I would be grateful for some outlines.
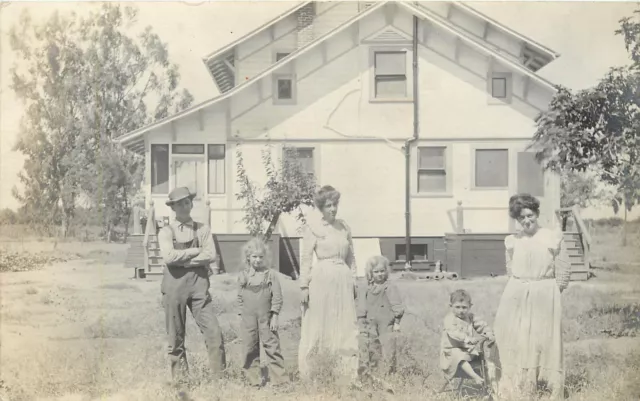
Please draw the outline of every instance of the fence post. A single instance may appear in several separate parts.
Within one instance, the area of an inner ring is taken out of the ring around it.
[[[460,233],[464,233],[464,212],[462,204],[462,201],[458,201],[457,204],[456,210],[457,216],[456,218],[457,222],[457,232]]]

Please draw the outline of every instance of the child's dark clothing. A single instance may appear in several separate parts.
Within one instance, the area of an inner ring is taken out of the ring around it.
[[[380,284],[370,284],[364,297],[360,301],[358,316],[359,320],[364,320],[365,326],[360,328],[363,330],[361,347],[364,348],[361,353],[365,365],[360,367],[369,370],[376,368],[381,360],[389,373],[395,370],[395,338],[393,330],[394,323],[399,323],[404,313],[404,309],[400,292],[394,284],[387,282]]]
[[[242,319],[242,331],[241,335],[244,351],[244,367],[249,381],[254,385],[260,385],[262,381],[260,367],[260,341],[264,347],[268,363],[270,380],[276,384],[287,380],[283,357],[281,353],[278,334],[270,330],[270,319],[273,314],[279,314],[282,306],[282,292],[278,278],[274,271],[269,269],[262,271],[250,269],[241,273],[238,280],[239,286],[238,298]]]

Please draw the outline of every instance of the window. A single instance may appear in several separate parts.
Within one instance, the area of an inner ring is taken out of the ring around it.
[[[165,194],[169,192],[169,145],[165,144],[162,145],[158,144],[151,144],[151,193],[156,194]]]
[[[413,242],[410,246],[411,258],[412,261],[428,261],[428,244],[413,244]],[[406,262],[406,244],[396,244],[395,249],[396,261]]]
[[[374,71],[374,97],[377,99],[403,99],[407,97],[406,51],[375,51],[373,55]]]
[[[295,76],[291,74],[285,74],[275,75],[274,73],[274,82],[273,93],[274,103],[279,104],[295,104],[296,98],[296,92]]]
[[[447,192],[446,151],[446,147],[418,147],[418,172],[417,176],[418,180],[418,193],[442,193]]]
[[[509,184],[509,165],[508,160],[509,154],[508,149],[475,149],[475,161],[474,165],[475,169],[474,186],[478,188],[506,188]]]
[[[172,154],[204,154],[204,144],[172,144]]]
[[[180,158],[173,161],[174,171],[174,188],[185,186],[189,188],[190,192],[196,194],[198,198],[200,196],[202,187],[199,185],[200,177],[202,177],[203,172],[202,168],[203,160]]]
[[[488,87],[487,89],[491,99],[498,103],[509,102],[511,101],[512,83],[512,77],[511,73],[499,72],[492,72],[489,76],[487,81]]]
[[[283,152],[284,160],[290,160],[296,158],[300,166],[302,171],[310,175],[315,175],[314,148],[304,147],[286,147]]]
[[[208,146],[208,194],[225,194],[225,145],[221,144],[212,144]]]
[[[506,98],[507,88],[507,79],[502,77],[496,77],[492,78],[492,97],[496,98],[500,98],[502,99]]]

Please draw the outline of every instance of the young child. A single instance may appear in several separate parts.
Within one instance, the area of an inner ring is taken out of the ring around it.
[[[269,268],[271,259],[269,250],[265,242],[258,238],[252,238],[243,246],[242,255],[245,265],[238,279],[238,301],[240,313],[242,320],[241,335],[244,351],[244,367],[246,376],[251,385],[260,387],[263,383],[260,367],[260,342],[263,346],[268,360],[269,377],[272,384],[277,385],[285,383],[288,379],[277,333],[278,327],[278,318],[283,302],[281,287],[277,275],[274,271]]]
[[[365,296],[360,298],[358,316],[362,332],[361,354],[364,354],[364,363],[360,370],[369,373],[379,365],[386,367],[384,373],[392,373],[395,369],[395,342],[394,333],[400,330],[400,322],[404,313],[404,309],[400,293],[396,286],[388,281],[391,270],[389,260],[382,256],[373,256],[366,262],[366,275],[368,287]],[[378,364],[382,360],[384,364]]]
[[[473,369],[469,363],[480,355],[485,339],[491,343],[495,341],[493,334],[487,323],[477,318],[470,310],[472,304],[470,295],[464,290],[459,289],[450,294],[450,311],[444,320],[444,330],[442,334],[440,364],[446,378],[451,381],[460,367],[477,384],[483,384],[484,380]]]

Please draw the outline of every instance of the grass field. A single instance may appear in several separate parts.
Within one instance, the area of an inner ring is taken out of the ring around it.
[[[434,396],[432,391],[444,383],[438,368],[440,325],[446,311],[449,292],[457,288],[466,288],[473,296],[475,312],[492,322],[506,279],[500,278],[422,283],[399,281],[407,308],[400,339],[399,375],[390,379],[396,391],[395,396],[373,390],[355,391],[322,380],[309,384],[296,383],[284,390],[246,388],[242,383],[238,366],[240,347],[237,337],[238,319],[233,308],[235,276],[214,276],[211,290],[225,337],[232,378],[222,383],[208,381],[205,350],[201,335],[190,316],[188,322],[187,345],[193,374],[198,380],[184,394],[178,394],[168,386],[169,373],[165,353],[164,322],[160,303],[159,280],[133,280],[133,271],[123,268],[127,245],[80,242],[61,242],[56,245],[46,240],[23,240],[0,240],[0,249],[56,256],[63,259],[38,270],[0,273],[1,305],[0,400],[11,400],[211,400],[420,400],[445,399],[449,396]],[[640,234],[634,225],[628,247],[621,248],[617,228],[594,228],[595,277],[587,282],[573,282],[563,296],[568,399],[573,400],[638,400],[640,396],[640,268]],[[285,301],[280,332],[285,359],[294,375],[299,327],[299,297],[295,281],[284,280]]]

